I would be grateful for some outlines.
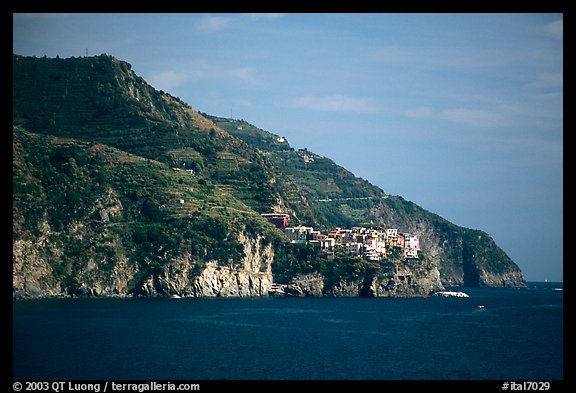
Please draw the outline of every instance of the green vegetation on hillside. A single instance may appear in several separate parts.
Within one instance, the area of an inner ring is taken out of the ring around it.
[[[270,229],[266,221],[244,204],[216,187],[183,171],[172,169],[166,164],[132,155],[104,145],[39,135],[15,126],[13,150],[13,237],[20,239],[31,239],[50,234],[51,242],[57,243],[64,253],[51,259],[54,270],[65,278],[72,294],[78,284],[73,280],[77,272],[96,259],[107,270],[112,270],[122,257],[128,256],[130,262],[138,266],[139,277],[143,280],[163,269],[163,265],[175,256],[188,255],[200,269],[204,262],[214,260],[237,267],[243,256],[243,249],[234,234],[247,228],[252,232],[267,233]]]
[[[389,272],[394,269],[394,262],[391,260],[385,260],[376,262],[367,260],[357,256],[353,256],[342,251],[338,251],[333,254],[328,254],[309,244],[305,245],[295,244],[288,244],[278,249],[278,254],[276,257],[274,271],[277,281],[282,282],[289,282],[294,277],[299,274],[303,274],[320,273],[321,275],[335,279],[360,277],[365,274],[376,274]]]
[[[252,147],[218,128],[178,99],[167,94],[155,90],[133,72],[129,64],[106,55],[87,58],[53,59],[39,59],[14,55],[14,66],[13,84],[13,123],[34,132],[105,144],[139,156],[163,162],[180,169],[193,169],[196,176],[207,179],[217,186],[229,192],[252,208],[262,213],[270,210],[276,199],[263,157]]]
[[[261,150],[275,168],[281,168],[281,172],[277,176],[286,185],[294,185],[299,191],[300,195],[290,207],[297,213],[298,217],[305,216],[309,221],[301,220],[308,224],[327,229],[334,226],[349,227],[370,222],[372,218],[369,211],[379,205],[386,196],[382,190],[363,179],[357,177],[331,160],[313,153],[306,150],[293,150],[285,139],[277,135],[266,132],[242,120],[229,119],[205,115],[224,130]],[[302,214],[301,210],[305,210],[307,214]]]

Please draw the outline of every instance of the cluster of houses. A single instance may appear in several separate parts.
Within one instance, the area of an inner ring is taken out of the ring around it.
[[[418,252],[420,249],[418,237],[407,233],[399,233],[397,229],[393,228],[382,230],[372,229],[361,227],[354,227],[350,229],[337,228],[326,234],[317,231],[312,227],[300,226],[283,228],[286,236],[292,243],[299,244],[312,244],[324,251],[333,251],[338,248],[352,255],[362,256],[363,258],[374,261],[378,261],[385,258],[396,249],[396,258],[418,258]]]
[[[418,252],[420,248],[418,236],[407,233],[400,233],[394,228],[389,228],[384,230],[361,227],[354,227],[350,229],[337,228],[326,234],[316,231],[313,227],[301,226],[289,227],[290,219],[289,214],[281,213],[270,213],[261,215],[278,228],[284,231],[285,236],[294,244],[312,244],[324,251],[329,252],[340,249],[352,255],[361,256],[366,259],[374,261],[385,259],[395,253],[394,258],[418,258]]]

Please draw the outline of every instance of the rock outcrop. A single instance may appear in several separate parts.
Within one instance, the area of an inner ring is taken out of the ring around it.
[[[195,278],[188,291],[182,292],[186,295],[198,297],[238,297],[267,296],[272,284],[272,262],[275,255],[271,244],[265,245],[264,237],[258,236],[254,240],[242,233],[241,233],[238,240],[244,247],[244,256],[241,269],[221,266],[216,262],[211,262],[207,265],[199,276]]]
[[[437,215],[426,211],[417,205],[398,196],[386,198],[383,203],[371,211],[376,221],[392,227],[397,227],[400,231],[412,233],[419,238],[423,253],[429,261],[437,265],[439,270],[441,283],[446,286],[502,286],[519,287],[526,286],[526,282],[520,269],[512,260],[495,242],[488,234],[482,231],[457,226]]]
[[[146,296],[166,296],[177,295],[181,297],[250,297],[267,296],[272,284],[272,264],[274,253],[272,245],[266,242],[265,238],[258,235],[253,238],[242,231],[238,236],[238,241],[243,247],[244,256],[241,262],[241,266],[228,266],[216,260],[208,261],[199,272],[196,264],[189,254],[183,255],[167,263],[160,273],[148,277],[135,294]]]
[[[355,277],[332,278],[323,276],[319,274],[297,275],[284,289],[285,294],[291,296],[312,296],[365,297],[421,297],[444,289],[440,279],[440,275],[436,266],[428,264],[421,265],[403,263],[396,269],[387,273],[369,273]]]
[[[272,263],[274,256],[273,246],[261,236],[251,237],[241,232],[237,239],[243,247],[244,255],[240,266],[226,266],[215,260],[207,262],[200,270],[190,254],[183,254],[167,262],[159,272],[143,279],[138,283],[133,282],[139,271],[136,265],[125,258],[118,261],[110,271],[103,269],[101,263],[91,260],[76,273],[76,280],[79,284],[72,286],[59,276],[48,260],[46,247],[50,247],[50,253],[63,253],[54,245],[50,245],[46,235],[34,242],[30,240],[18,240],[13,243],[13,298],[31,298],[76,296],[99,297],[120,297],[136,295],[145,296],[165,296],[178,295],[184,297],[240,297],[267,296],[272,284]]]
[[[13,260],[13,298],[36,298],[62,296],[61,282],[52,275],[53,269],[41,252],[42,247],[51,247],[45,244],[45,239],[39,238],[40,239],[30,240],[18,239],[13,242],[12,256]]]

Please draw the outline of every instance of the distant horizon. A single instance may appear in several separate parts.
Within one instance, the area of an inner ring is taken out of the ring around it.
[[[294,149],[306,148],[327,158],[382,189],[387,194],[399,195],[457,225],[487,232],[521,269],[527,282],[563,282],[563,13],[452,14],[217,14],[13,14],[13,53],[21,56],[78,57],[93,53],[108,54],[131,64],[134,71],[157,89],[179,98],[200,113],[246,120],[257,127],[285,137]]]
[[[534,282],[533,283],[563,283],[563,281],[555,281],[545,280],[541,281],[533,280],[525,281],[528,283]]]

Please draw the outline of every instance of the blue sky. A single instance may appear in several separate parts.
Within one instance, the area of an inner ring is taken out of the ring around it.
[[[305,148],[328,157],[391,194],[400,195],[460,226],[485,230],[523,270],[528,280],[563,281],[563,14],[434,14],[367,14],[141,14],[13,14],[13,52],[22,55],[61,57],[108,54],[131,63],[134,71],[156,87],[181,98],[195,109],[209,114],[242,119],[287,138],[294,148]]]

